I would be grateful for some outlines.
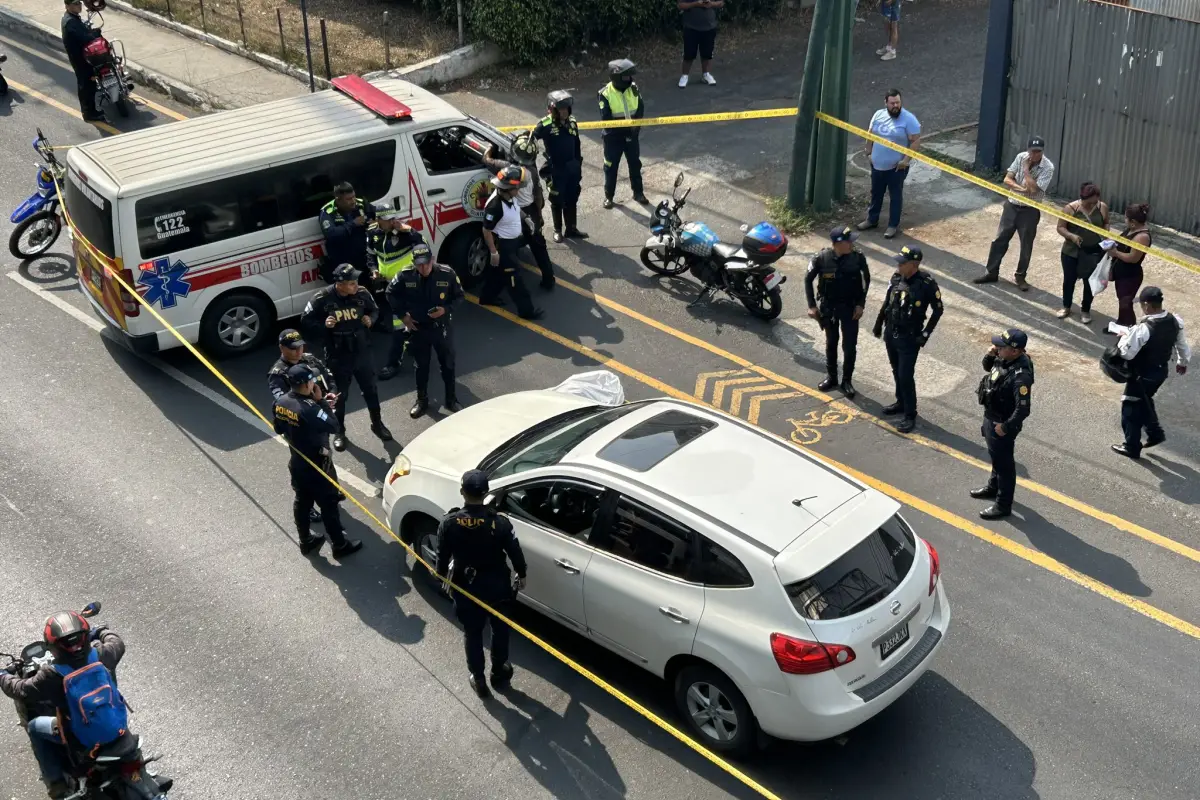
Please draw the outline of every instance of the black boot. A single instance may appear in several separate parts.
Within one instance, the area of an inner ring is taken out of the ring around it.
[[[587,234],[579,230],[577,226],[577,207],[564,208],[565,238],[581,239],[585,239],[589,238]]]
[[[388,428],[387,428],[380,419],[379,421],[373,422],[370,427],[371,432],[377,436],[381,441],[386,442],[393,441],[393,436]]]
[[[998,491],[995,487],[989,486],[982,487],[970,490],[969,494],[972,498],[979,499],[995,499],[998,495]]]
[[[817,388],[821,391],[826,392],[834,388],[838,385],[837,377],[833,375],[829,375],[819,383]]]
[[[410,410],[409,414],[411,418],[415,419],[419,418],[425,414],[428,408],[428,400],[424,397],[418,397],[415,403]]]
[[[841,384],[841,390],[844,396],[849,399],[855,399],[857,392],[849,377],[845,377]]]
[[[490,681],[492,688],[498,691],[503,692],[510,686],[514,671],[513,667],[508,663],[497,666],[493,665]]]
[[[334,434],[331,442],[332,446],[335,451],[341,452],[345,450],[347,446],[348,440],[343,431],[343,433]]]
[[[484,699],[491,697],[491,693],[483,676],[470,675],[469,680],[469,684],[472,689],[479,698]]]
[[[350,555],[362,549],[363,545],[361,540],[345,538],[341,544],[335,546],[332,551],[333,558],[340,559]]]
[[[401,365],[397,364],[391,364],[386,366],[378,373],[378,379],[382,381],[391,380],[401,373]]]
[[[911,417],[906,417],[896,424],[896,429],[898,432],[906,434],[912,432],[915,428],[915,418]]]
[[[325,541],[325,536],[310,536],[307,538],[300,538],[299,547],[302,554],[306,556],[320,550]]]
[[[461,410],[462,406],[453,395],[449,395],[442,405],[442,410],[451,413],[455,413]]]
[[[893,415],[899,413],[903,410],[902,404],[898,401],[881,408],[881,412],[886,415]]]
[[[994,520],[1004,518],[1011,515],[1011,509],[994,504],[979,512],[979,516],[983,519],[988,520]]]

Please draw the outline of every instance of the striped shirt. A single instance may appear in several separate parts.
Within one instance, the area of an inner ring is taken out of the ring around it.
[[[1030,200],[1038,202],[1044,201],[1046,192],[1052,182],[1055,170],[1055,166],[1047,157],[1043,156],[1040,162],[1035,165],[1027,166],[1030,153],[1023,151],[1017,155],[1008,170],[1018,184],[1024,185],[1026,174],[1030,174],[1034,177],[1037,188],[1035,193],[1027,196]],[[1016,206],[1026,206],[1026,203],[1010,198],[1007,201]]]

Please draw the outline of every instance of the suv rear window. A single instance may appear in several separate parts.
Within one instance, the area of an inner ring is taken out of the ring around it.
[[[659,414],[633,427],[597,452],[599,458],[635,471],[643,472],[650,469],[704,433],[716,427],[717,423],[679,410],[671,410]]]
[[[104,255],[111,259],[115,257],[115,249],[112,206],[111,202],[81,180],[72,169],[65,183],[65,205],[73,223],[86,240]]]
[[[916,558],[916,541],[912,533],[898,517],[894,516],[841,557],[812,577],[786,586],[787,593],[796,609],[803,617],[813,620],[835,620],[865,611],[890,594],[907,576]]]

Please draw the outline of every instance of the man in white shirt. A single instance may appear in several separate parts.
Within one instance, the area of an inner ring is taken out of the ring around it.
[[[1163,310],[1163,293],[1158,287],[1147,286],[1142,289],[1137,298],[1144,316],[1138,323],[1124,332],[1117,344],[1118,354],[1129,362],[1133,375],[1126,384],[1122,402],[1122,425],[1125,441],[1111,447],[1117,454],[1138,460],[1143,448],[1153,447],[1165,441],[1165,434],[1156,413],[1153,397],[1167,378],[1172,354],[1176,357],[1176,371],[1180,376],[1186,373],[1191,351],[1185,336],[1183,321],[1179,316]],[[1147,440],[1143,445],[1141,438],[1143,427],[1147,434]]]
[[[517,195],[527,178],[525,168],[513,165],[504,169],[490,181],[495,188],[484,209],[483,237],[489,251],[489,264],[485,271],[479,302],[483,305],[504,305],[499,295],[505,290],[516,304],[519,317],[532,320],[542,317],[542,310],[535,307],[522,278],[519,255],[525,227],[533,225],[526,218],[517,202]]]
[[[1021,291],[1028,291],[1029,287],[1026,278],[1041,211],[1015,199],[1006,199],[996,238],[992,242],[984,275],[973,281],[978,284],[998,282],[1000,266],[1015,232],[1020,239],[1020,252],[1015,277],[1016,284]],[[1011,191],[1025,196],[1032,201],[1042,202],[1053,179],[1055,168],[1052,162],[1044,156],[1045,142],[1040,136],[1030,137],[1026,151],[1019,153],[1006,173],[1004,184]]]

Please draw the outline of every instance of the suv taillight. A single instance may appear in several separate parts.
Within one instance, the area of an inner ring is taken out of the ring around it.
[[[928,541],[923,541],[928,551],[930,559],[930,570],[928,594],[932,595],[936,588],[940,574],[940,560],[937,551]]]
[[[772,652],[780,670],[787,674],[809,675],[828,671],[853,661],[856,657],[854,651],[848,646],[813,642],[774,632],[770,638]]]
[[[140,304],[121,284],[114,281],[122,304],[124,316],[129,317],[137,317],[140,313]],[[132,271],[128,269],[123,269],[120,273],[122,280],[130,287],[134,287],[134,277]]]

